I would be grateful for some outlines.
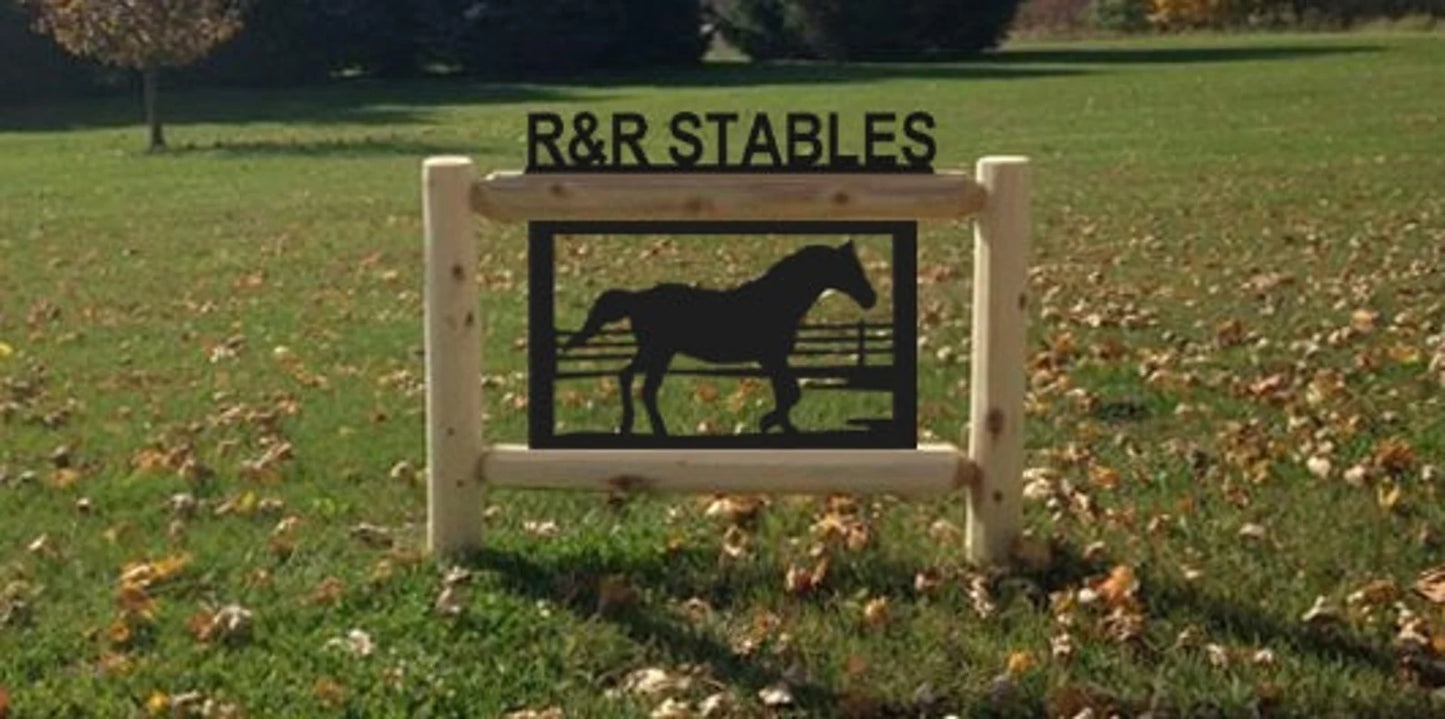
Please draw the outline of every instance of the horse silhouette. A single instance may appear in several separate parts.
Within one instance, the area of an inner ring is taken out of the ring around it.
[[[583,328],[562,345],[564,352],[582,346],[608,323],[629,319],[638,352],[618,374],[622,403],[621,434],[631,435],[634,417],[631,389],[635,373],[645,373],[641,395],[655,436],[668,435],[657,405],[657,393],[674,355],[682,354],[713,363],[756,362],[771,381],[776,407],[759,420],[762,434],[778,425],[785,434],[797,432],[788,415],[801,396],[797,378],[788,363],[802,319],[825,291],[831,289],[845,293],[864,309],[874,307],[877,297],[863,270],[852,240],[840,246],[809,245],[776,263],[761,276],[732,289],[717,290],[666,282],[638,292],[616,289],[603,292],[591,308]]]

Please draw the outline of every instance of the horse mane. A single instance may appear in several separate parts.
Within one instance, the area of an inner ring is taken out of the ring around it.
[[[823,245],[809,245],[780,260],[770,267],[760,276],[745,283],[741,287],[748,287],[765,284],[771,284],[785,277],[793,275],[797,269],[824,257],[833,252],[833,248]]]

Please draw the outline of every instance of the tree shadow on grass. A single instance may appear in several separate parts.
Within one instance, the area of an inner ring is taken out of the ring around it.
[[[222,140],[209,143],[190,143],[174,144],[167,149],[168,154],[211,154],[223,157],[370,157],[394,155],[409,156],[424,156],[476,152],[480,149],[474,144],[463,147],[384,136],[357,137],[328,140],[293,140],[272,138],[249,140]]]
[[[985,56],[984,62],[1000,65],[1122,65],[1149,64],[1202,64],[1207,63],[1275,61],[1383,51],[1383,46],[1354,44],[1350,45],[1293,45],[1202,47],[1172,47],[1160,48],[1138,47],[1094,48],[1007,49]]]
[[[1283,60],[1378,51],[1385,48],[1371,45],[1251,46],[1150,48],[1139,47],[1060,49],[1008,49],[982,54],[939,59],[934,62],[882,62],[848,63],[793,61],[756,62],[736,61],[709,62],[697,67],[666,71],[606,73],[592,77],[586,84],[599,87],[634,86],[669,87],[738,87],[854,83],[900,79],[933,80],[1003,80],[1077,76],[1101,72],[1098,68],[1065,66],[1159,64],[1186,64]]]
[[[470,555],[464,566],[492,574],[505,590],[530,599],[553,601],[586,620],[601,618],[614,624],[639,646],[656,647],[677,662],[708,666],[717,678],[750,695],[768,686],[785,682],[793,692],[796,708],[810,715],[839,715],[843,708],[866,707],[868,716],[921,716],[959,708],[965,698],[937,695],[905,701],[855,695],[783,665],[783,659],[761,652],[742,656],[723,641],[666,609],[665,605],[697,597],[724,611],[764,592],[776,592],[786,568],[765,557],[734,565],[719,565],[715,552],[697,549],[643,556],[589,547],[539,553],[492,547]],[[1322,631],[1221,594],[1151,574],[1145,576],[1140,595],[1151,621],[1181,626],[1200,625],[1212,641],[1244,645],[1281,647],[1394,679],[1399,664],[1391,652],[1344,631]],[[823,595],[796,598],[801,602],[821,602],[866,591],[901,605],[920,600],[912,579],[923,566],[866,553],[833,563]],[[1000,576],[994,595],[1011,602],[1009,584],[1031,584],[1027,594],[1038,612],[1047,612],[1050,592],[1077,588],[1090,579],[1105,574],[1112,562],[1102,557],[1087,558],[1063,545],[1045,569]],[[1291,695],[1282,697],[1284,711],[1311,714],[1345,711],[1354,716],[1374,716],[1411,709],[1411,698],[1404,692],[1387,699],[1399,706],[1379,707],[1379,697],[1360,697],[1352,707],[1324,706],[1321,699]],[[627,584],[655,601],[608,604],[606,577],[625,576]],[[1182,716],[1222,711],[1205,700],[1205,706],[1155,707]],[[1027,696],[1018,707],[1044,711],[1044,696]],[[1141,708],[1152,702],[1145,697],[1119,698],[1126,705]],[[1158,664],[1161,648],[1139,658],[1144,664]]]
[[[574,102],[599,97],[595,94],[584,95],[570,87],[514,84],[489,84],[457,79],[438,78],[403,82],[356,80],[302,88],[246,90],[236,89],[160,90],[160,114],[165,125],[273,123],[313,126],[336,125],[389,126],[431,124],[430,108],[451,105],[476,105]],[[0,108],[0,131],[43,132],[142,125],[143,118],[139,89],[97,98],[79,98]]]
[[[473,570],[492,572],[507,591],[535,600],[554,601],[584,619],[603,618],[618,627],[637,645],[659,648],[677,662],[706,666],[717,678],[751,696],[770,685],[786,684],[794,697],[794,708],[815,716],[837,716],[841,706],[868,706],[868,716],[927,716],[953,700],[939,695],[911,702],[892,702],[849,694],[800,673],[797,667],[783,666],[782,659],[760,652],[743,655],[705,630],[691,625],[657,605],[629,602],[611,606],[605,594],[606,577],[620,576],[643,593],[659,594],[677,602],[700,597],[719,610],[735,603],[737,596],[751,594],[760,587],[777,588],[785,569],[763,559],[720,569],[716,554],[699,548],[641,558],[588,550],[578,553],[548,556],[489,547],[472,554],[463,565]],[[865,576],[847,571],[829,575],[829,596],[847,595],[866,587],[871,594],[889,596],[900,602],[913,595],[912,582],[918,567],[872,562]],[[817,597],[799,601],[820,601]]]

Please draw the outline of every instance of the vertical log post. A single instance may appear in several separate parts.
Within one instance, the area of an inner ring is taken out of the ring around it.
[[[469,199],[476,177],[472,161],[464,157],[431,157],[423,165],[423,194],[426,251],[425,288],[425,334],[428,500],[428,548],[433,552],[447,555],[481,546],[482,485],[478,469],[483,445],[480,374],[481,358],[481,323],[476,276],[478,262]]]
[[[969,498],[967,551],[970,561],[982,564],[1005,564],[1022,529],[1023,416],[1026,382],[1027,265],[1030,235],[1030,202],[1029,161],[1026,157],[994,156],[982,158],[977,165],[977,179],[987,192],[986,206],[976,218],[974,266],[969,454],[981,471],[981,480],[973,485]]]

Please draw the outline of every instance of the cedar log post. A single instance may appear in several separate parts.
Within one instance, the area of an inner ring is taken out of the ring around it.
[[[982,158],[977,165],[977,179],[987,192],[987,200],[976,221],[974,264],[970,421],[968,439],[969,455],[980,469],[980,476],[970,489],[968,509],[967,552],[970,561],[981,564],[1007,563],[1022,529],[1022,481],[1024,437],[1023,419],[1026,379],[1027,268],[1030,233],[1030,200],[1029,161],[1026,157],[992,156]]]

